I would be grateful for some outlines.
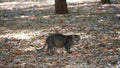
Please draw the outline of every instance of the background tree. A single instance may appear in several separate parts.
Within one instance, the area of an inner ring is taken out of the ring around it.
[[[104,4],[111,4],[111,1],[109,0],[101,0],[101,3]]]
[[[55,0],[55,13],[58,14],[64,14],[68,13],[67,5],[66,0]]]

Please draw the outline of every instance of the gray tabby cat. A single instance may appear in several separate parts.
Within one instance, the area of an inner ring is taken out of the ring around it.
[[[45,45],[40,49],[35,49],[38,51],[43,50],[47,45],[47,50],[49,51],[54,48],[59,48],[64,47],[66,49],[67,53],[71,53],[70,49],[72,45],[73,45],[79,41],[80,40],[80,36],[78,35],[70,35],[56,34],[52,34],[47,37]]]

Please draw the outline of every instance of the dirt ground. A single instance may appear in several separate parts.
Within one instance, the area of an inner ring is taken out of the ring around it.
[[[103,5],[99,3],[93,3],[95,2],[89,3],[72,3],[68,4],[68,6],[69,14],[60,15],[56,15],[54,11],[54,5],[42,5],[38,2],[22,2],[18,3],[14,3],[6,4],[0,3],[0,68],[115,68],[120,67],[120,3],[118,2],[114,4],[108,5],[110,4],[105,4]],[[46,43],[44,42],[46,38],[50,33],[61,33],[66,35],[69,34],[77,34],[81,36],[81,41],[80,39],[79,44],[73,46],[71,49],[74,52],[71,54],[66,53],[64,48],[55,50],[53,54],[49,56],[46,52],[46,48],[43,52],[37,52],[36,49],[41,47]]]

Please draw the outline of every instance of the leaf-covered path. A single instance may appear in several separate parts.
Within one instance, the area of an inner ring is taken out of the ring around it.
[[[0,4],[0,68],[112,68],[116,67],[120,65],[120,4],[104,5],[103,5],[96,3],[74,3],[68,4],[69,14],[62,15],[58,15],[54,14],[54,5],[45,5],[41,6],[39,3],[29,2],[30,3],[23,2],[25,3],[12,4],[8,5]],[[46,51],[42,52],[36,52],[35,49],[43,46],[44,44],[45,39],[50,33],[54,33],[73,34],[78,34],[82,37],[78,45],[74,45],[71,50],[74,52],[71,54],[67,54],[64,49],[57,49],[53,55],[47,55]]]

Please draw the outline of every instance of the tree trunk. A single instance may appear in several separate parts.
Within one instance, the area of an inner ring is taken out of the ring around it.
[[[111,1],[109,0],[101,0],[101,3],[104,4],[111,4]]]
[[[55,0],[55,13],[58,14],[64,14],[68,13],[67,5],[66,0]]]

